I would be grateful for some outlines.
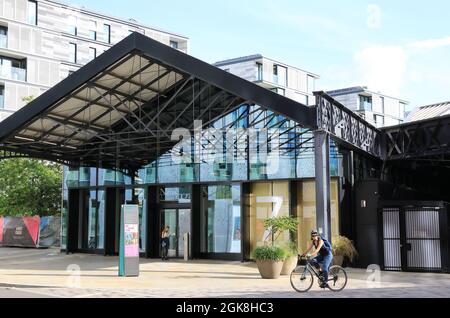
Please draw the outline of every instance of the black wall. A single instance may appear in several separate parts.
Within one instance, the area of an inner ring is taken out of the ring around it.
[[[380,241],[378,207],[380,200],[411,200],[417,197],[417,193],[411,190],[400,187],[393,184],[375,179],[359,180],[355,185],[355,213],[356,233],[355,242],[359,257],[355,265],[361,267],[366,267],[371,264],[376,264],[381,265],[382,260],[380,258],[381,248]],[[363,200],[365,204],[363,207]]]

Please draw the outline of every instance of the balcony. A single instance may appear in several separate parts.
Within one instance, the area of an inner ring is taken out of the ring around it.
[[[1,77],[14,80],[22,81],[26,81],[26,69],[24,69],[8,66],[10,65],[0,65],[0,77]]]
[[[7,48],[7,42],[8,38],[7,35],[3,34],[0,34],[0,48]]]

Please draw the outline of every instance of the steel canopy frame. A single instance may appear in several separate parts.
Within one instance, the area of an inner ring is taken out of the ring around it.
[[[0,150],[72,165],[93,165],[103,161],[105,168],[116,168],[117,163],[133,157],[133,162],[119,168],[136,168],[148,163],[148,159],[140,160],[150,143],[157,146],[154,159],[175,144],[168,142],[169,130],[182,126],[192,129],[193,119],[201,119],[208,125],[218,118],[232,112],[243,104],[257,105],[296,122],[300,127],[315,129],[315,109],[298,103],[208,64],[138,33],[133,33],[110,49],[0,123]],[[138,144],[129,141],[140,138],[145,134],[149,135],[146,140]],[[121,156],[120,152],[127,153],[127,157]],[[113,153],[109,148],[116,148]]]

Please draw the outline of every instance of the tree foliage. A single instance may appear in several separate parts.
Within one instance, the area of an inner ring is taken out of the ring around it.
[[[38,215],[42,216],[60,214],[61,202],[62,168],[60,165],[39,160],[23,158],[17,159],[0,160],[0,215],[9,216]]]
[[[266,230],[269,230],[272,241],[273,246],[278,237],[285,231],[289,231],[292,233],[296,233],[299,222],[297,218],[286,216],[281,216],[279,217],[269,218],[264,220],[264,226]]]

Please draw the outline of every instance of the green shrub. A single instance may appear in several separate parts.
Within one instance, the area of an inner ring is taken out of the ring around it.
[[[358,256],[358,254],[351,240],[344,236],[337,236],[337,237],[333,239],[332,247],[333,249],[333,254],[336,255],[340,255],[346,257],[351,261],[349,262],[353,262],[354,258]]]
[[[255,249],[253,253],[255,259],[258,260],[266,260],[279,261],[283,261],[286,257],[286,251],[280,247],[276,246],[260,246]]]

